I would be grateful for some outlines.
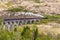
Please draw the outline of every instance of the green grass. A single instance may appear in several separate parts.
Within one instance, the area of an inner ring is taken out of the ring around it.
[[[40,3],[40,0],[32,0],[35,1],[33,2]]]
[[[21,40],[60,40],[60,34],[59,34],[55,36],[53,36],[50,34],[45,35],[44,33],[39,34],[38,32],[39,32],[37,27],[34,25],[34,28],[32,25],[32,31],[29,26],[24,27],[20,28],[23,29],[21,33],[19,30],[15,31],[10,31],[10,32],[6,30],[1,29],[3,30],[0,30],[0,40],[18,40],[16,39]],[[17,27],[17,29],[18,29],[18,28]],[[34,36],[34,34],[35,34],[35,35]]]
[[[27,9],[25,9],[25,7],[20,6],[15,8],[14,7],[10,8],[9,7],[7,11],[16,12],[22,12],[20,11],[25,12],[34,12]]]
[[[60,15],[50,15],[52,16],[48,15],[45,15],[45,18],[52,19],[60,19]]]
[[[51,22],[55,22],[60,23],[60,15],[54,15],[52,16],[48,15],[43,16],[46,18],[41,20],[40,19],[40,23],[46,23],[44,24]]]
[[[23,11],[25,9],[22,7],[18,7],[16,8],[10,8],[6,11],[16,12]]]
[[[24,0],[27,1],[33,1],[37,3],[40,3],[40,0]]]

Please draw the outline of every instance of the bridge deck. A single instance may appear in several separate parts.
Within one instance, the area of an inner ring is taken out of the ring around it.
[[[42,19],[40,18],[20,18],[16,19],[4,19],[4,21],[16,20],[26,20],[37,19]]]

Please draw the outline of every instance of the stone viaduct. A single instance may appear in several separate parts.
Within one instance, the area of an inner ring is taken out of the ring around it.
[[[15,28],[15,26],[21,26],[19,25],[29,24],[37,22],[41,21],[39,20],[43,18],[42,16],[41,18],[41,15],[34,14],[30,14],[30,15],[35,16],[39,16],[35,18],[36,17],[30,18],[32,17],[27,17],[23,18],[25,17],[21,18],[4,18],[3,23],[4,27],[2,28],[9,30],[10,32],[10,30]],[[25,16],[29,15],[29,12],[28,14],[27,12]],[[23,13],[23,15],[24,15],[24,14]]]

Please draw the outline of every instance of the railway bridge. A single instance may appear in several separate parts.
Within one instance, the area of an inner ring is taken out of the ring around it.
[[[20,12],[19,17],[15,18],[10,18],[12,17],[8,18],[4,18],[3,23],[4,27],[2,28],[9,30],[10,32],[10,30],[15,28],[15,26],[21,26],[19,25],[29,24],[37,22],[41,21],[39,20],[43,18],[43,16],[41,15],[30,13],[21,13]],[[21,15],[23,17],[20,17]],[[27,17],[26,18],[26,16],[27,16]]]

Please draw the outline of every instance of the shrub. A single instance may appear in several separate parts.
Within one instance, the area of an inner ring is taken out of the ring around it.
[[[21,11],[24,9],[22,7],[18,8],[19,7],[15,8],[10,8],[6,11],[16,12]]]
[[[31,40],[32,38],[32,36],[31,31],[29,27],[24,27],[24,28],[21,34],[22,38],[23,39],[27,40]]]
[[[32,0],[35,1],[33,2],[40,3],[40,0]]]
[[[38,35],[38,29],[36,28],[33,35],[34,39],[32,40],[36,40]]]

